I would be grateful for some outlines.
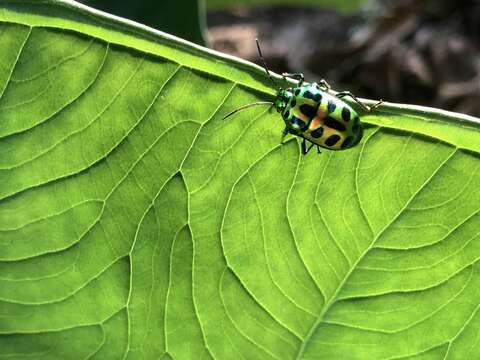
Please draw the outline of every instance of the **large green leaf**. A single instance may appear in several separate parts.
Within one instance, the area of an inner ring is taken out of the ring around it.
[[[479,235],[480,127],[479,119],[428,109],[385,104],[375,114],[362,116],[366,129],[363,141],[351,150],[301,156],[296,138],[280,146],[281,119],[263,108],[252,108],[222,122],[222,117],[237,106],[259,99],[271,99],[274,92],[260,68],[125,21],[109,17],[69,2],[0,0],[0,358],[71,359],[167,358],[268,359],[378,359],[412,357],[419,359],[471,359],[479,354],[477,309],[480,303]]]

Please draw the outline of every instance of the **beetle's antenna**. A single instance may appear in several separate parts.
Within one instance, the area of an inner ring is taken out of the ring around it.
[[[240,111],[248,108],[251,107],[259,105],[274,105],[274,103],[272,102],[255,102],[253,103],[247,104],[240,107],[234,110],[228,114],[223,118],[223,120],[231,116]]]
[[[280,89],[280,87],[276,84],[271,75],[269,71],[265,60],[262,54],[258,39],[257,37],[256,39],[255,39],[259,55],[260,58],[262,62],[266,72],[272,83],[276,88]]]

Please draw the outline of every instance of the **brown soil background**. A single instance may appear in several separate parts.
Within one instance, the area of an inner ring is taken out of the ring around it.
[[[404,103],[430,106],[480,116],[480,0],[384,0],[370,3],[368,7],[355,14],[345,15],[331,10],[293,7],[248,9],[242,8],[209,14],[208,19],[210,47],[259,63],[254,38],[260,38],[263,54],[272,70],[278,73],[287,72],[303,72],[309,81],[317,81],[324,78],[337,90],[350,90],[361,97]]]

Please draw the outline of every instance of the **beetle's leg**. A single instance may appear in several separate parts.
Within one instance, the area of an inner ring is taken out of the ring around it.
[[[320,154],[321,154],[320,148],[317,144],[317,153]]]
[[[298,80],[299,82],[297,86],[300,87],[301,87],[304,81],[304,74],[302,73],[282,73],[282,75],[284,78],[289,77]]]
[[[302,155],[306,155],[308,151],[306,148],[306,141],[307,140],[303,139],[301,145],[301,149]]]
[[[383,100],[381,99],[376,102],[378,103],[376,103],[369,108],[372,110],[373,110],[379,107],[383,102]]]
[[[343,91],[336,94],[336,97],[341,98],[346,97],[346,96],[350,97],[366,111],[369,112],[380,106],[383,102],[382,100],[379,101],[373,105],[371,107],[366,105],[362,102],[354,95],[349,91]]]
[[[288,133],[288,132],[287,128],[286,128],[282,131],[281,136],[280,144],[283,145],[284,138],[285,138]]]
[[[306,140],[304,137],[301,145],[301,147],[302,155],[306,155],[311,149],[315,144],[311,143],[313,144],[309,146],[307,150],[306,144]]]
[[[331,86],[330,85],[325,79],[322,79],[319,81],[319,85],[324,88],[325,92],[326,90],[327,92],[331,90]]]
[[[362,102],[354,95],[349,91],[343,91],[338,93],[334,95],[339,98],[347,97],[347,96],[352,98],[356,103],[362,107],[362,109],[368,112],[372,111],[371,110],[371,108]]]

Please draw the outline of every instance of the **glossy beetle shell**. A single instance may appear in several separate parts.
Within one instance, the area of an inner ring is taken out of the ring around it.
[[[301,86],[280,90],[274,105],[279,113],[280,112],[286,125],[286,131],[294,135],[299,136],[321,147],[334,150],[346,149],[355,146],[361,140],[363,132],[359,117],[355,110],[345,102],[324,90],[317,83],[305,83]]]

